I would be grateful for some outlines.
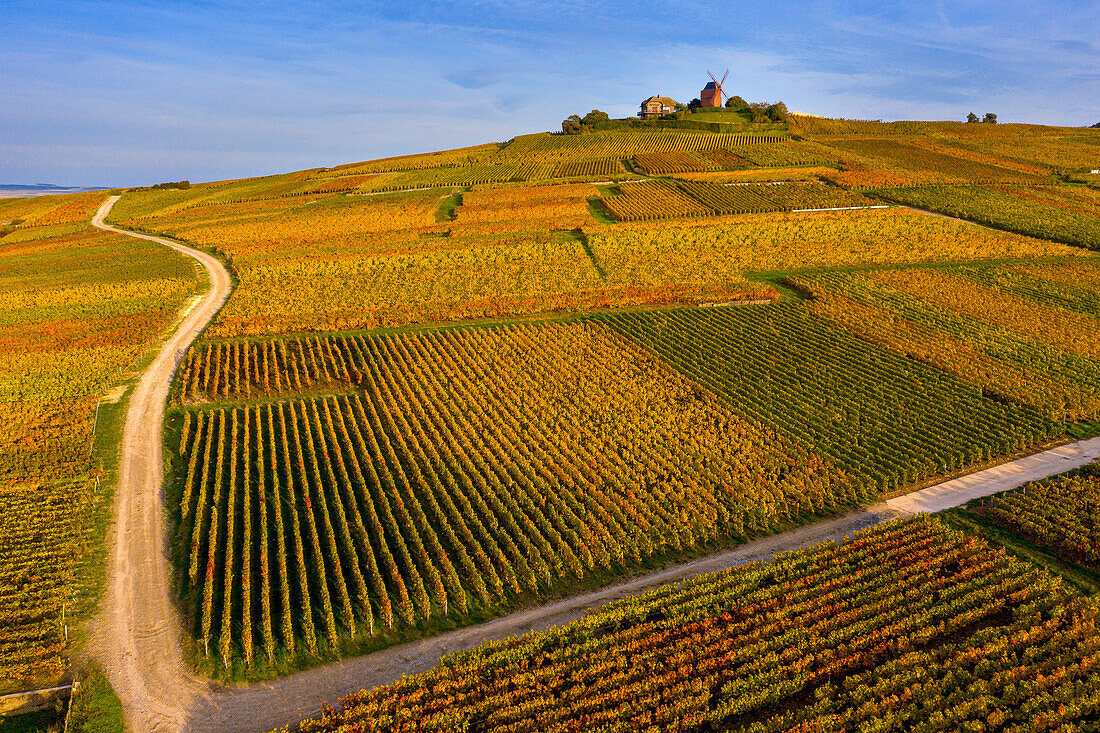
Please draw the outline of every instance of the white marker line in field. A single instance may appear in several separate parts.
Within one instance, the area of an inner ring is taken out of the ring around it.
[[[439,185],[441,186],[432,186],[417,188],[402,189],[387,191],[382,191],[370,192],[359,194],[353,194],[351,195],[370,196],[374,196],[399,193],[431,190],[440,188],[457,187],[459,186],[456,186]]]
[[[867,209],[881,209],[892,208],[888,205],[872,205],[868,206],[835,207],[829,208],[820,208],[800,209],[790,210],[789,213],[823,212],[828,211],[862,210]]]

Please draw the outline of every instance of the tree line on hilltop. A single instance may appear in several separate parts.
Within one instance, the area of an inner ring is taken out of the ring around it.
[[[753,123],[765,123],[786,122],[789,117],[788,109],[782,101],[771,103],[765,101],[750,103],[738,95],[728,98],[724,106],[727,110],[741,114]],[[599,124],[610,122],[609,114],[595,108],[582,117],[575,113],[562,121],[562,133],[567,134],[578,134],[590,131]],[[676,102],[674,112],[664,116],[671,118],[684,118],[702,107],[700,99],[696,98],[687,103]]]

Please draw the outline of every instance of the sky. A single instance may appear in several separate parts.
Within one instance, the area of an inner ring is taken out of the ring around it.
[[[675,0],[505,0],[382,2],[185,2],[4,0],[0,25],[0,183],[52,183],[77,186],[129,186],[184,179],[194,182],[253,176],[507,139],[519,134],[559,128],[562,118],[598,107],[615,117],[635,114],[642,98],[659,93],[685,102],[697,97],[710,72],[730,71],[725,90],[751,101],[784,101],[792,111],[859,119],[964,119],[967,113],[996,112],[1000,121],[1082,126],[1100,122],[1100,2],[925,2],[921,0],[718,2]]]

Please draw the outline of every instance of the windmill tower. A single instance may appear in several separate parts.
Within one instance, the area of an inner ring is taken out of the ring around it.
[[[727,69],[721,81],[717,81],[713,75],[708,71],[708,75],[711,80],[703,89],[700,95],[701,106],[705,108],[717,108],[723,106],[723,97],[729,97],[725,93],[722,86],[728,75],[729,70]]]

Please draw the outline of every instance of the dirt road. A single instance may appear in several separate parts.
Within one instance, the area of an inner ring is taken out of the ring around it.
[[[187,717],[199,698],[209,694],[210,684],[191,675],[180,657],[183,629],[169,595],[169,563],[165,548],[165,516],[161,499],[162,471],[161,434],[166,398],[175,369],[190,344],[224,304],[232,289],[229,274],[216,258],[162,238],[120,230],[102,222],[120,196],[113,196],[99,209],[92,223],[99,228],[163,244],[197,260],[206,271],[211,288],[198,304],[188,312],[139,381],[130,398],[123,435],[108,571],[107,589],[93,631],[91,650],[109,677],[123,703],[128,726],[134,731],[176,731],[186,729]]]
[[[273,682],[226,688],[194,676],[182,661],[184,631],[171,600],[162,503],[161,425],[171,377],[185,350],[230,294],[230,276],[215,258],[162,238],[118,230],[102,221],[118,197],[111,198],[93,220],[98,227],[163,244],[198,260],[207,271],[212,287],[200,303],[189,312],[135,388],[126,418],[107,592],[94,634],[92,651],[106,671],[122,701],[130,731],[209,731],[219,733],[265,731],[308,718],[343,695],[434,667],[439,657],[496,639],[564,624],[607,602],[702,573],[768,559],[775,554],[843,536],[909,512],[941,509],[1100,458],[1100,438],[1064,446],[857,511],[756,541],[722,553],[639,576],[602,589],[523,610],[489,622],[291,675]]]
[[[970,500],[1021,486],[1025,483],[1079,468],[1100,458],[1100,436],[1068,444],[954,479],[931,487],[894,498],[885,502],[890,509],[903,513],[936,512],[964,504]]]

